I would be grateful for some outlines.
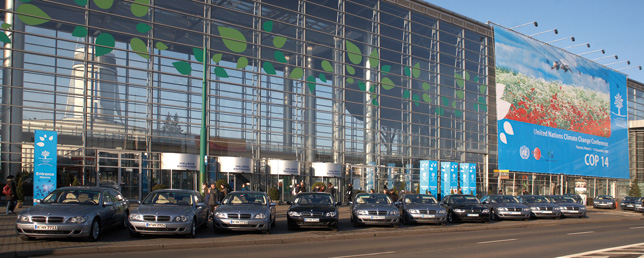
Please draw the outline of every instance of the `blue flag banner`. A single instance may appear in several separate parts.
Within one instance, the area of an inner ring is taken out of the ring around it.
[[[438,161],[431,161],[430,159],[429,164],[429,191],[432,195],[436,197],[438,194]]]
[[[408,192],[412,191],[412,169],[412,164],[406,164],[405,167],[405,191]]]
[[[387,183],[388,189],[393,189],[394,187],[394,180],[396,168],[395,170],[396,163],[390,163],[386,165],[388,166],[387,172],[388,170],[387,177]]]
[[[428,160],[421,160],[420,163],[419,182],[420,184],[419,189],[419,193],[421,194],[425,194],[429,192],[429,183],[430,179],[429,166],[430,161]]]
[[[375,189],[375,162],[370,162],[366,164],[369,166],[366,169],[366,174],[365,178],[366,180],[364,192],[368,192],[372,189]]]
[[[476,170],[477,164],[473,163],[472,162],[469,166],[470,171],[469,174],[470,179],[469,182],[469,188],[470,194],[475,195],[477,194],[476,189]]]
[[[441,196],[443,197],[449,195],[450,195],[450,183],[451,175],[450,171],[451,163],[449,162],[441,162]]]
[[[34,136],[34,175],[33,194],[34,206],[37,200],[41,200],[54,190],[56,189],[57,181],[57,132],[53,131],[48,131],[36,130]]]
[[[463,194],[470,194],[470,182],[469,184],[470,177],[469,172],[470,174],[470,163],[460,163],[460,186]]]
[[[450,193],[453,194],[457,194],[458,192],[458,163],[454,162],[450,162],[450,177],[451,175],[450,182]]]

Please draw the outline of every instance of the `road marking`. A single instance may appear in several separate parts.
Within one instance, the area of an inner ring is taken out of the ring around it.
[[[587,231],[585,232],[581,232],[569,233],[566,235],[574,235],[585,234],[594,233],[594,231]]]
[[[626,248],[638,246],[642,246],[644,243],[639,243],[635,244],[621,246],[608,248],[591,251],[574,254],[563,256],[557,257],[560,258],[569,258],[587,256],[585,257],[590,257],[589,255],[595,254],[596,255],[600,253],[605,252]]]
[[[484,244],[493,243],[504,242],[515,241],[519,239],[504,239],[502,240],[487,241],[483,242],[477,242],[477,244]]]
[[[356,257],[371,256],[387,254],[392,254],[396,252],[394,251],[391,251],[387,252],[371,253],[363,254],[351,255],[345,256],[329,257],[332,258],[345,258]]]
[[[644,229],[644,226],[640,226],[642,227],[632,227],[629,229]]]

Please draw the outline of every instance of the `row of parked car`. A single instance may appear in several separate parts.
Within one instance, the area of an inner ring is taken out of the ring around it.
[[[116,189],[104,187],[63,187],[52,192],[37,205],[24,210],[17,216],[16,231],[24,241],[40,237],[76,237],[96,241],[105,229],[113,227],[127,228],[132,236],[168,234],[195,237],[198,228],[207,228],[210,216],[215,233],[226,231],[260,231],[268,234],[275,225],[276,205],[265,192],[239,191],[229,193],[217,207],[209,207],[197,191],[165,189],[152,192],[142,202],[134,201],[139,206],[131,209],[130,204]],[[375,194],[361,193],[356,195],[350,203],[350,220],[354,226],[373,225],[386,225],[398,227],[400,223],[453,223],[463,221],[477,221],[485,223],[491,220],[513,219],[524,220],[535,218],[586,217],[586,207],[568,196],[554,195],[545,196],[533,195],[514,196],[506,195],[486,195],[480,200],[472,195],[448,195],[439,202],[429,194],[402,194],[398,200],[392,200],[387,194]],[[298,193],[287,212],[287,223],[289,231],[304,228],[327,228],[337,231],[339,222],[339,202],[335,202],[329,193]]]
[[[644,202],[644,198],[642,197],[632,197],[628,196],[621,200],[620,207],[623,210],[632,210],[638,212],[644,212],[644,206],[643,208]]]

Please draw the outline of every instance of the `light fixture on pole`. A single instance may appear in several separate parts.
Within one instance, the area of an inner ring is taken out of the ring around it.
[[[568,39],[570,38],[567,37],[563,38],[547,42],[545,43],[549,43],[548,44],[560,41],[567,39]],[[574,37],[570,37],[571,41],[574,42],[575,40],[575,38]]]
[[[599,50],[595,50],[591,51],[578,54],[578,56],[581,56],[586,54],[593,53],[601,51],[603,55],[604,53],[605,55],[605,51],[602,49],[597,49]]]
[[[621,63],[627,63],[627,65],[630,65],[631,64],[629,60],[625,61],[621,61],[607,64],[603,65],[606,66],[613,65]]]
[[[535,22],[531,22],[523,24],[510,28],[512,30],[516,29],[517,28],[532,24],[534,24],[535,27],[538,27],[538,25],[537,21],[533,21]]]
[[[554,31],[555,34],[558,34],[558,30],[556,29],[550,29],[552,30],[547,30],[542,32],[530,35],[529,36],[529,37],[533,37],[537,35],[543,34],[551,31]]]
[[[569,46],[562,49],[568,49],[576,47],[585,45],[586,46],[588,47],[586,48],[590,48],[590,44],[588,43],[582,43],[584,44],[580,44],[571,46]]]
[[[595,61],[608,58],[613,57],[615,57],[615,59],[618,59],[618,56],[616,55],[611,55],[613,56],[608,56],[597,58],[591,60],[594,61]]]
[[[629,67],[618,69],[616,70],[619,71],[628,69],[637,68],[640,70],[642,70],[642,66],[632,66],[634,67]]]

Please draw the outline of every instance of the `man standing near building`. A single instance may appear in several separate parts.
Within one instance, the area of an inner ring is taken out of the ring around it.
[[[207,203],[209,206],[211,211],[210,216],[214,216],[214,213],[216,208],[219,203],[219,191],[216,187],[216,183],[211,183],[211,185],[209,189],[208,190],[208,195],[206,199]]]
[[[328,183],[327,188],[326,187],[325,192],[331,194],[331,195],[335,201],[336,190],[333,185],[332,183]]]
[[[352,201],[353,192],[353,188],[351,183],[349,183],[347,187],[347,189],[345,193],[345,198],[347,201],[347,206],[349,202]]]
[[[220,186],[219,198],[219,202],[222,202],[225,196],[228,194],[229,190],[223,182]]]
[[[7,203],[6,214],[16,214],[14,211],[18,197],[17,199],[16,185],[14,181],[14,177],[13,175],[9,175],[6,179],[7,179],[7,183],[4,189],[3,188],[3,192],[6,196]],[[6,189],[7,191],[4,190]]]

